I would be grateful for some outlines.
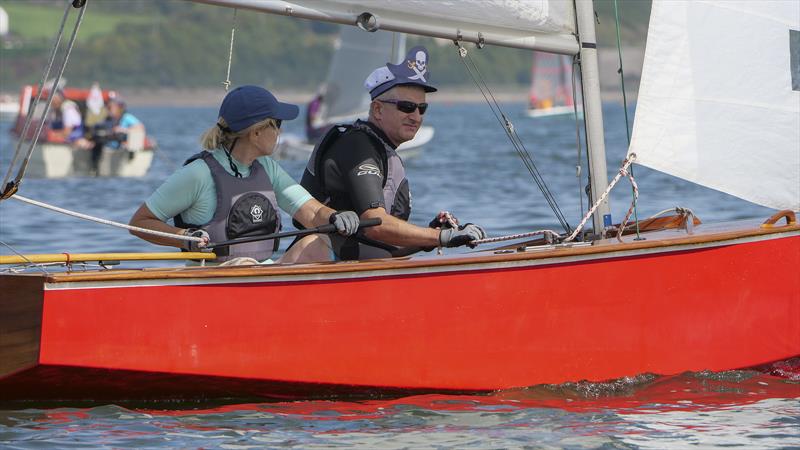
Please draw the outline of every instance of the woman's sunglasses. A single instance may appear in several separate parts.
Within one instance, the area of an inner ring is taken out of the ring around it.
[[[424,115],[428,106],[428,103],[415,103],[410,101],[390,99],[385,100],[379,100],[380,102],[394,104],[397,108],[401,112],[409,114],[414,112],[418,107],[420,115]]]
[[[275,126],[276,129],[280,129],[281,128],[282,120],[280,119],[273,119]]]

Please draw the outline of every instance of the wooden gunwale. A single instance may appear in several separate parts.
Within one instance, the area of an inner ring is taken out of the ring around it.
[[[615,239],[607,239],[590,246],[560,247],[535,252],[493,253],[498,249],[493,249],[448,257],[430,257],[404,258],[350,262],[257,266],[154,268],[62,273],[53,273],[44,277],[47,283],[168,279],[211,278],[237,278],[319,274],[356,273],[405,269],[468,266],[480,264],[541,260],[557,258],[607,254],[611,257],[617,252],[663,248],[668,249],[681,246],[715,244],[742,239],[784,234],[788,237],[800,234],[800,224],[790,224],[761,229],[760,222],[744,221],[698,227],[691,236],[682,230],[667,230],[643,234],[647,240],[634,241],[632,236],[625,237],[625,241],[621,243]]]

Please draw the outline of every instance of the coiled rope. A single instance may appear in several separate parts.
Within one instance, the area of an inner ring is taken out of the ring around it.
[[[30,107],[18,142],[15,150],[15,154],[3,182],[3,190],[0,201],[11,197],[18,189],[47,118],[53,98],[53,93],[58,87],[70,56],[84,15],[86,10],[85,1],[69,0],[65,9],[57,36],[54,40],[50,58],[39,85],[39,91],[34,102]],[[42,117],[26,153],[25,157],[21,163],[14,181],[9,181],[15,166],[21,154],[21,148],[31,124],[36,110],[45,89],[45,84],[53,65],[63,34],[70,7],[78,8],[80,10],[67,47],[64,58],[58,70],[58,74],[53,83]]]
[[[51,205],[21,196],[17,194],[9,198],[15,199],[19,201],[74,217],[91,221],[98,223],[117,227],[146,234],[176,239],[186,241],[201,242],[203,238],[163,232],[129,225],[80,213]]]

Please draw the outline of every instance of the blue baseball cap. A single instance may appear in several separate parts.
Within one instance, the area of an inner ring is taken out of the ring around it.
[[[366,79],[364,85],[371,97],[373,99],[392,88],[399,85],[414,85],[422,87],[427,92],[435,92],[438,90],[429,84],[428,80],[430,76],[428,50],[422,46],[417,46],[410,50],[403,61],[399,64],[387,64],[374,70]]]
[[[251,85],[244,85],[236,88],[229,92],[223,100],[219,110],[219,116],[223,118],[232,132],[238,132],[268,118],[284,120],[291,120],[296,118],[300,112],[297,105],[279,102],[274,95],[262,87]]]

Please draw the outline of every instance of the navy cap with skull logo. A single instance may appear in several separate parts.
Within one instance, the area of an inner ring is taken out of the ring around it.
[[[422,87],[427,92],[437,92],[436,88],[429,84],[430,77],[428,52],[426,48],[422,46],[418,46],[411,49],[401,63],[397,64],[387,64],[374,70],[366,79],[364,85],[373,99],[395,86],[402,85],[414,85]]]

